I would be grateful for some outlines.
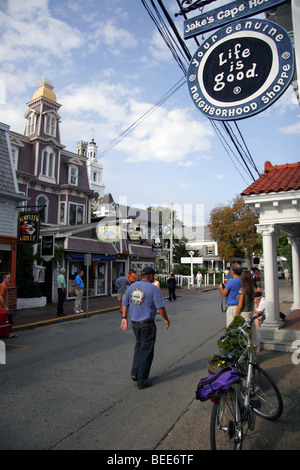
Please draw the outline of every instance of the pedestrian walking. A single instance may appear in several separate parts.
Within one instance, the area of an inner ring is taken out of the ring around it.
[[[203,278],[202,274],[199,270],[196,276],[196,281],[197,287],[195,288],[200,290],[201,288],[201,286]]]
[[[119,277],[117,279],[115,284],[118,290],[117,297],[120,309],[121,312],[122,310],[122,302],[124,298],[127,288],[127,287],[131,285],[130,281],[126,278],[124,272],[121,272]]]
[[[57,289],[58,295],[57,314],[59,316],[64,316],[64,305],[66,293],[65,269],[63,268],[59,270],[59,274],[57,277]]]
[[[83,294],[84,284],[82,280],[83,274],[84,276],[84,272],[83,270],[79,271],[79,272],[75,278],[75,295],[76,295],[74,307],[74,312],[77,313],[81,313],[83,312],[82,305]]]
[[[127,314],[129,314],[136,341],[131,371],[132,380],[137,381],[138,389],[144,389],[152,385],[148,380],[153,359],[156,336],[156,329],[155,318],[157,311],[165,321],[167,330],[170,324],[165,307],[166,303],[159,289],[153,283],[155,271],[150,267],[145,267],[142,271],[142,279],[134,283],[127,289],[122,306],[122,316],[121,329],[126,332],[128,324]]]
[[[159,279],[159,275],[157,273],[156,275],[155,273],[154,278],[153,284],[161,290],[160,285]]]
[[[176,288],[176,281],[173,271],[170,275],[170,277],[167,281],[168,283],[169,297],[169,301],[176,300],[176,292],[175,294]]]
[[[137,280],[137,276],[136,275],[133,271],[134,270],[129,270],[128,279],[130,283],[132,283],[136,281]]]

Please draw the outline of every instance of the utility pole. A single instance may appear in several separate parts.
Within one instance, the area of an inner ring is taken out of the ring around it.
[[[172,273],[173,269],[173,203],[171,203],[171,213],[170,230],[170,270]]]

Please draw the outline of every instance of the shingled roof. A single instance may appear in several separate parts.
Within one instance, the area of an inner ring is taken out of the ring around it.
[[[242,196],[266,193],[287,191],[296,190],[300,190],[300,162],[290,164],[278,165],[273,166],[268,160],[265,164],[264,173],[258,179],[242,192]]]

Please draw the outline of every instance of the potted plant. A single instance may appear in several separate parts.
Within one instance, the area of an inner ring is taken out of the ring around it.
[[[221,339],[217,340],[217,345],[219,349],[219,353],[216,353],[211,356],[208,362],[208,372],[211,374],[215,374],[225,365],[224,361],[220,361],[219,355],[229,352],[233,350],[238,350],[238,357],[240,357],[244,350],[245,345],[241,344],[241,338],[239,334],[235,334],[225,339],[222,343]],[[225,334],[232,329],[236,329],[240,326],[244,324],[245,320],[242,316],[238,315],[234,319],[230,325],[226,328],[224,332]]]

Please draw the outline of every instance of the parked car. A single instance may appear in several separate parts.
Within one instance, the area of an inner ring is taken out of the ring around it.
[[[2,338],[8,336],[11,332],[13,326],[8,320],[7,310],[5,309],[0,309],[0,338]]]

